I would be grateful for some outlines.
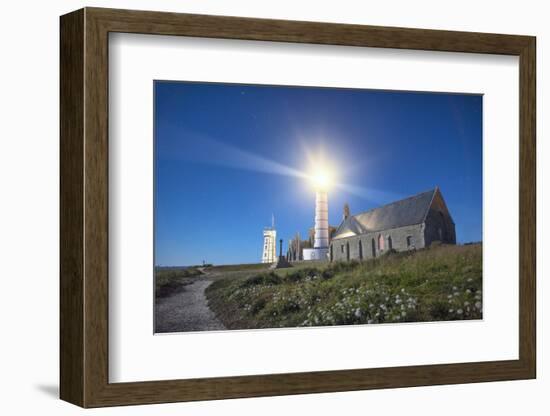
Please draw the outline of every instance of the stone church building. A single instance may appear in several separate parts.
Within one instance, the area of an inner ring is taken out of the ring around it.
[[[447,244],[456,244],[455,225],[440,190],[437,186],[435,189],[412,196],[395,202],[354,215],[350,215],[348,206],[344,207],[344,219],[334,233],[331,240],[329,254],[331,261],[343,261],[369,259],[382,255],[390,250],[403,251],[418,249],[430,246],[433,242],[437,241]]]

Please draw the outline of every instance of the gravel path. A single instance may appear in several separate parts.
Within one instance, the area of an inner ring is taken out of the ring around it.
[[[213,282],[210,280],[197,280],[194,282],[185,286],[184,291],[178,292],[159,300],[155,306],[155,316],[156,332],[177,332],[194,331],[221,330],[226,329],[209,308],[205,294],[205,289]]]

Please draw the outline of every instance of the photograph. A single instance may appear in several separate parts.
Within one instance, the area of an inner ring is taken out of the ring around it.
[[[395,324],[483,319],[483,95],[433,91],[405,91],[317,86],[271,85],[162,80],[153,81],[154,171],[154,330],[155,334],[206,331],[252,330],[358,325]]]

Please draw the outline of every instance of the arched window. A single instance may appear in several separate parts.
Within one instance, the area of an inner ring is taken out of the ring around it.
[[[350,249],[349,242],[347,242],[346,245],[346,260],[349,261],[350,259]]]
[[[333,260],[333,246],[331,243],[330,248],[330,262],[334,261]]]
[[[359,259],[362,260],[363,260],[363,251],[362,242],[360,239],[358,245],[359,255]]]
[[[384,246],[384,240],[383,235],[380,234],[378,237],[378,247],[379,251],[383,251],[385,247]]]
[[[376,257],[376,253],[375,240],[373,237],[371,241],[372,257],[374,258]]]
[[[392,238],[391,236],[388,236],[388,250],[392,250],[393,249],[393,245]]]

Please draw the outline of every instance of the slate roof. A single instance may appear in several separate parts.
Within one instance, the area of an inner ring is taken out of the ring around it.
[[[354,215],[350,216],[340,224],[333,237],[335,239],[355,235],[397,228],[405,226],[418,224],[424,221],[436,192],[439,192],[437,187],[431,190],[376,208]]]

